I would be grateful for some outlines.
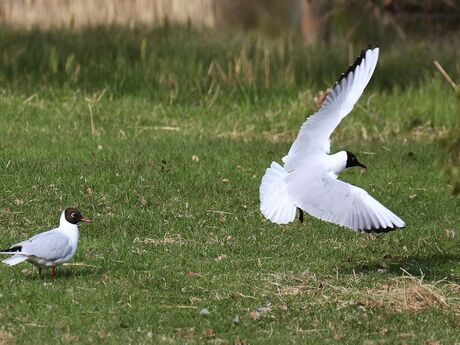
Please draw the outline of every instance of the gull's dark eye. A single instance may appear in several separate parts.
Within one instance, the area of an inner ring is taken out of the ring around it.
[[[71,213],[71,217],[74,218],[75,218],[76,214],[77,213]]]

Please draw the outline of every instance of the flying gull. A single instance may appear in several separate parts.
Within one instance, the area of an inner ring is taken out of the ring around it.
[[[355,166],[366,168],[353,153],[344,150],[330,155],[330,136],[342,119],[350,113],[366,87],[375,69],[379,54],[379,48],[366,49],[340,78],[325,99],[319,110],[308,118],[303,124],[297,137],[286,156],[282,158],[284,166],[273,161],[262,179],[259,191],[261,204],[260,208],[263,215],[272,222],[279,224],[286,224],[295,220],[297,208],[300,211],[299,218],[303,222],[303,211],[319,219],[358,231],[373,232],[386,232],[399,228],[405,227],[405,222],[362,189],[337,179],[338,175],[346,168]]]

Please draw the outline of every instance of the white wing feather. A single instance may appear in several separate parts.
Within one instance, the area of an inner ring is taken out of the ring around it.
[[[383,232],[392,230],[396,227],[404,227],[405,223],[397,216],[372,197],[364,190],[360,188],[336,179],[324,171],[317,169],[308,170],[304,169],[298,169],[287,176],[285,181],[287,186],[288,193],[292,202],[303,210],[320,219],[334,223],[354,230]]]
[[[368,50],[360,56],[353,66],[344,74],[334,87],[323,103],[319,111],[310,116],[303,124],[299,133],[288,153],[283,159],[285,170],[289,172],[293,170],[304,162],[309,153],[321,151],[326,153],[330,153],[330,137],[332,133],[344,117],[350,113],[366,87],[376,67],[379,54],[379,48],[375,48]]]

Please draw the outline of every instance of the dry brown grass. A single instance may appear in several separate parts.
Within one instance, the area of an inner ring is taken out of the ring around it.
[[[163,239],[141,238],[137,237],[133,240],[133,244],[139,243],[140,244],[147,245],[151,245],[155,246],[160,245],[179,244],[180,245],[184,243],[184,241],[180,235],[181,234],[167,234],[169,233],[165,234]]]
[[[9,345],[13,343],[13,336],[9,333],[5,331],[0,331],[0,345]]]
[[[275,293],[282,299],[294,296],[306,296],[309,303],[321,305],[328,304],[335,304],[339,309],[349,306],[360,306],[364,308],[382,308],[395,313],[417,313],[424,310],[435,309],[450,311],[460,315],[460,300],[458,296],[460,291],[460,285],[443,280],[435,283],[424,282],[423,277],[417,278],[404,271],[403,275],[378,284],[371,288],[362,289],[355,283],[359,282],[360,277],[352,276],[346,284],[339,284],[332,276],[321,279],[315,275],[307,273],[300,275],[292,275],[288,276],[272,275],[267,276],[265,288],[269,290],[275,288]]]
[[[215,21],[214,0],[190,0],[186,1],[180,0],[134,0],[130,1],[122,0],[100,0],[96,1],[90,0],[5,0],[0,3],[0,21],[5,24],[29,28],[38,26],[43,28],[73,26],[77,28],[84,26],[115,24],[132,26],[163,23],[165,17],[176,23],[186,23],[190,20],[195,24],[214,27]]]
[[[387,283],[378,285],[376,288],[366,290],[366,296],[362,301],[363,304],[369,306],[381,306],[393,311],[400,313],[405,312],[416,313],[428,309],[436,309],[449,310],[460,315],[460,298],[457,296],[460,291],[460,286],[451,282],[442,281],[434,283],[424,283],[423,278],[417,278],[405,272],[404,277],[395,278]]]

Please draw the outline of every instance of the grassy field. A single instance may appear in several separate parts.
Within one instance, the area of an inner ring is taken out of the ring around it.
[[[165,26],[156,30],[95,29],[74,33],[65,31],[56,33],[0,31],[0,190],[0,247],[55,226],[62,208],[76,205],[94,224],[80,226],[80,245],[72,265],[59,268],[56,281],[48,274],[41,280],[32,266],[0,267],[0,344],[84,343],[170,344],[175,343],[248,344],[460,344],[460,255],[459,251],[460,205],[440,172],[448,154],[437,141],[458,122],[459,99],[431,63],[436,58],[456,80],[459,74],[458,49],[450,41],[384,46],[375,75],[354,113],[343,122],[334,135],[333,150],[349,149],[370,168],[363,176],[356,170],[345,171],[340,178],[365,188],[407,222],[406,229],[379,236],[360,234],[308,217],[305,223],[279,227],[264,220],[259,211],[258,190],[261,177],[272,160],[279,160],[287,151],[306,115],[315,110],[314,95],[330,86],[357,52],[344,45],[305,48],[292,37],[265,39],[250,35],[203,32]]]

